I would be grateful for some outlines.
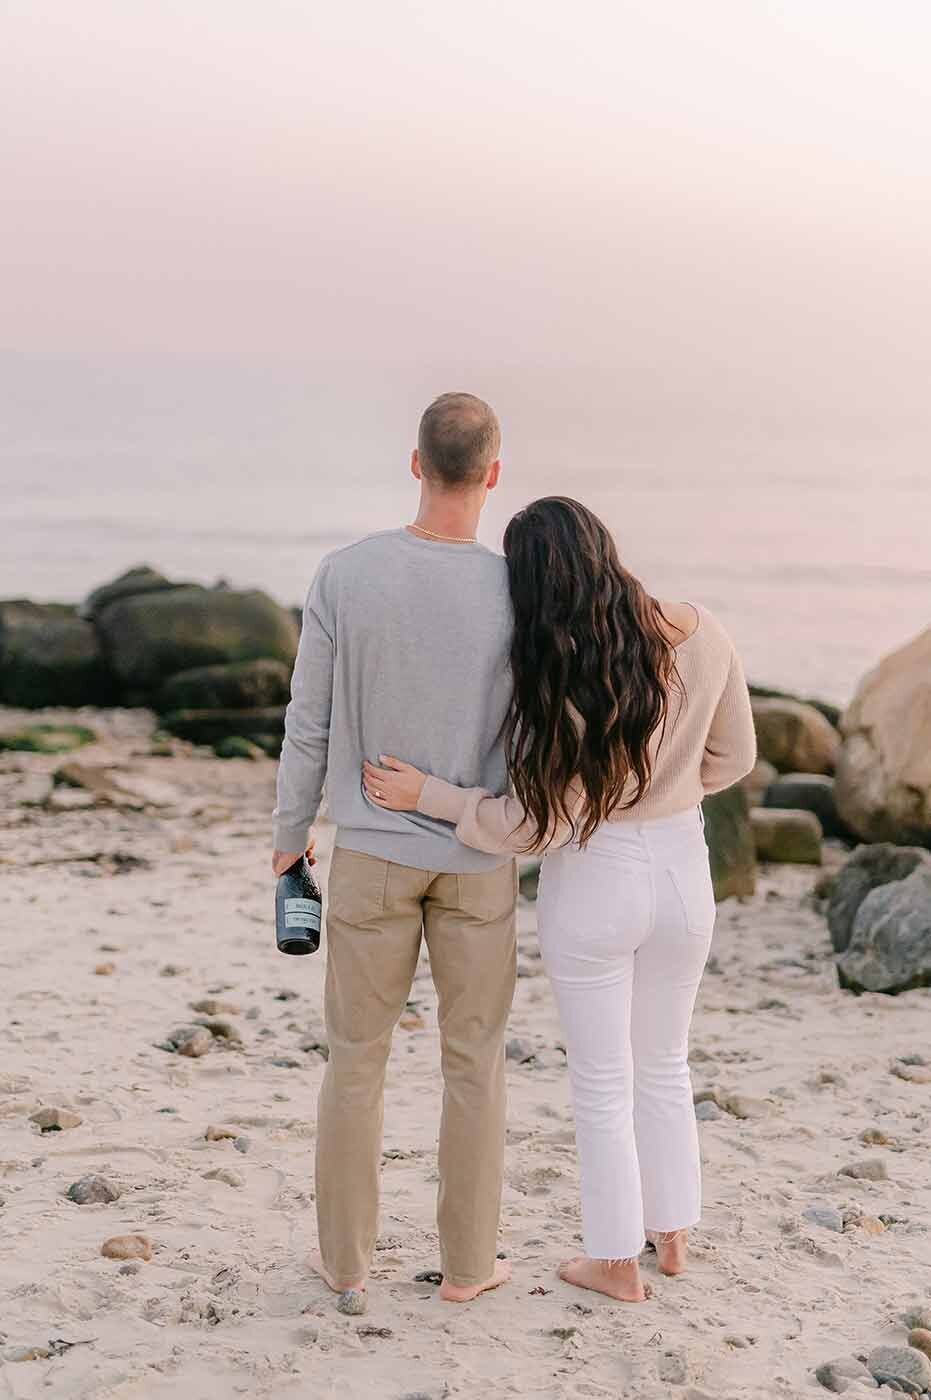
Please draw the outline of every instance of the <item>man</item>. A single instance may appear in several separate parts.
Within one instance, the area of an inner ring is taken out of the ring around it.
[[[423,937],[427,945],[438,1002],[444,1093],[439,1149],[438,1224],[445,1300],[465,1302],[509,1279],[509,1265],[496,1260],[505,1124],[504,1035],[516,978],[516,870],[513,860],[469,850],[457,841],[453,826],[418,814],[384,811],[365,799],[361,779],[362,760],[399,753],[419,767],[463,785],[501,792],[507,787],[503,732],[510,696],[508,657],[512,622],[504,560],[475,541],[479,515],[500,474],[500,428],[491,407],[469,393],[442,394],[424,413],[410,467],[422,490],[415,522],[368,537],[325,558],[308,593],[279,770],[273,865],[278,875],[304,850],[326,777],[329,813],[338,826],[329,880],[325,1009],[330,1053],[318,1104],[316,1190],[319,1245],[315,1266],[333,1290],[364,1289],[377,1233],[384,1080],[392,1033],[409,996]]]

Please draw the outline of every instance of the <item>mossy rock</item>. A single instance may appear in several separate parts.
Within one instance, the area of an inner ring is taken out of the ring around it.
[[[266,757],[265,750],[253,741],[240,735],[232,735],[215,743],[214,752],[217,757],[225,759],[237,759],[260,760]]]
[[[261,591],[239,592],[223,588],[211,589],[189,586],[119,599],[104,608],[97,623],[110,664],[132,698],[149,697],[156,693],[170,676],[199,667],[271,658],[291,667],[296,654],[298,634],[292,615]]]
[[[833,727],[839,727],[841,716],[843,712],[842,707],[816,697],[800,697],[784,691],[752,683],[748,686],[750,694],[755,697],[791,700],[808,705],[817,710],[824,716]]]
[[[290,696],[290,669],[283,661],[265,658],[250,661],[201,667],[183,671],[172,677],[162,686],[156,698],[155,707],[162,714],[178,710],[203,709],[253,708],[287,704]]]
[[[162,717],[162,725],[168,732],[197,744],[213,746],[228,738],[247,738],[265,748],[267,742],[277,739],[279,746],[284,732],[285,706],[238,709],[179,710]]]
[[[27,727],[12,733],[0,734],[0,749],[52,754],[67,752],[96,741],[97,736],[93,730],[81,725],[66,725],[40,724]]]
[[[812,810],[762,807],[751,810],[751,822],[758,858],[764,862],[814,864],[822,864],[822,826],[817,816]]]
[[[98,636],[92,624],[78,616],[75,608],[62,604],[39,604],[24,600],[0,601],[0,703],[27,708],[55,706],[111,705],[117,697],[117,686],[107,666]]]
[[[81,616],[94,621],[109,604],[121,599],[142,594],[165,591],[189,585],[173,582],[146,564],[129,569],[112,581],[93,590],[84,601],[79,610]]]
[[[746,896],[754,894],[757,868],[755,843],[751,825],[749,804],[745,790],[738,784],[722,792],[706,797],[702,805],[705,821],[705,835],[708,846],[715,897],[718,902],[730,896]]]

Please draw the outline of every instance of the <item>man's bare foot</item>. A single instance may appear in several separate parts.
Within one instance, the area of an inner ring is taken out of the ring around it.
[[[440,1287],[440,1297],[446,1301],[461,1303],[471,1301],[483,1293],[494,1289],[509,1281],[511,1277],[512,1270],[509,1262],[498,1260],[496,1264],[492,1276],[482,1284],[473,1286],[456,1286],[444,1280]]]
[[[687,1228],[673,1231],[663,1232],[647,1232],[647,1239],[655,1248],[660,1272],[668,1276],[675,1276],[684,1272],[687,1266],[688,1234]]]
[[[326,1269],[319,1251],[314,1251],[310,1257],[310,1263],[312,1270],[320,1276],[334,1293],[341,1294],[352,1291],[364,1292],[366,1287],[366,1278],[356,1282],[342,1283],[334,1279]]]
[[[559,1278],[576,1286],[600,1292],[620,1301],[631,1302],[641,1302],[650,1297],[652,1290],[641,1281],[638,1259],[614,1261],[594,1259],[583,1255],[564,1262],[558,1269]]]

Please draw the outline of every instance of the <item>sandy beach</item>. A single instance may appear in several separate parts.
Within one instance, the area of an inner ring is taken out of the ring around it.
[[[411,1007],[396,1035],[388,1082],[381,1231],[367,1316],[343,1317],[307,1264],[314,1241],[312,1166],[316,1098],[326,1055],[322,1018],[323,956],[287,960],[275,951],[268,849],[275,763],[217,759],[177,741],[173,757],[152,757],[149,711],[72,712],[102,737],[79,758],[123,771],[129,803],[56,810],[19,804],[62,759],[10,752],[0,757],[0,964],[5,1008],[0,1065],[0,1304],[1,1393],[11,1397],[208,1400],[214,1397],[546,1397],[747,1397],[823,1393],[812,1372],[821,1362],[903,1340],[902,1311],[931,1299],[929,1088],[891,1073],[895,1060],[926,1050],[931,989],[859,998],[838,990],[825,923],[810,894],[818,872],[810,867],[765,868],[755,898],[724,902],[695,1020],[691,1056],[696,1094],[715,1093],[700,1113],[707,1204],[686,1277],[666,1280],[646,1261],[655,1296],[643,1306],[617,1305],[559,1282],[554,1265],[578,1249],[580,1221],[567,1076],[557,1016],[537,954],[533,904],[522,903],[520,980],[511,1024],[510,1124],[501,1248],[514,1263],[513,1284],[471,1306],[444,1305],[422,1274],[438,1268],[433,1212],[440,1084],[433,990],[426,961],[419,967]],[[193,1059],[158,1048],[174,1028],[213,1017],[210,1050]],[[77,1205],[64,1193],[87,1174],[102,1174],[121,1194],[110,1203]],[[133,1232],[151,1240],[150,1262],[102,1257],[103,1241]],[[73,1111],[80,1124],[46,1133],[29,1117],[44,1106]],[[833,1230],[804,1216],[810,1206],[836,1207]],[[5,722],[49,720],[50,714],[5,712]],[[872,1180],[839,1173],[870,1160]],[[333,830],[322,828],[323,883]],[[17,1361],[33,1347],[52,1355]]]

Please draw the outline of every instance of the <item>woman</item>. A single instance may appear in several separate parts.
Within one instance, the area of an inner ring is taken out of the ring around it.
[[[647,1238],[656,1246],[660,1270],[673,1275],[685,1268],[687,1229],[700,1218],[700,1157],[687,1058],[689,1023],[713,932],[715,909],[700,802],[748,773],[755,760],[755,738],[746,683],[732,643],[718,621],[703,608],[655,601],[621,564],[609,531],[588,509],[567,497],[537,500],[511,520],[504,541],[515,621],[511,659],[514,691],[509,720],[509,775],[514,797],[463,789],[389,757],[364,767],[364,787],[371,802],[392,810],[415,810],[453,823],[463,843],[491,853],[545,851],[539,897],[539,940],[565,1031],[580,1166],[585,1254],[561,1265],[562,1279],[625,1301],[644,1300],[638,1260]]]

